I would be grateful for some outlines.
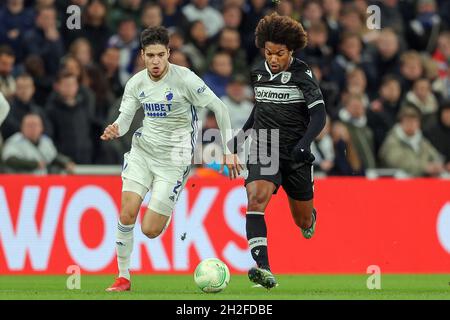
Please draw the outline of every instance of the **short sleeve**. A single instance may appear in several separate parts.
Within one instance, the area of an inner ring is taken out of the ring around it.
[[[190,103],[196,107],[204,108],[211,103],[216,96],[212,90],[204,83],[204,81],[193,72],[189,70],[184,80],[185,84],[185,90],[186,96]]]
[[[128,114],[133,116],[140,107],[140,103],[135,92],[135,88],[133,84],[132,80],[128,81],[125,87],[120,106],[119,111],[122,113]]]
[[[313,74],[311,69],[305,64],[298,70],[299,74],[297,75],[299,80],[299,85],[300,89],[303,93],[304,98],[308,109],[310,109],[315,106],[320,104],[324,104],[323,96],[318,83]]]

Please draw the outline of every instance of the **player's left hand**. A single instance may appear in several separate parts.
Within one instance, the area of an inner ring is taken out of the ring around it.
[[[224,169],[224,164],[227,166],[229,173],[230,180],[236,178],[240,175],[240,171],[244,169],[242,165],[239,160],[239,157],[235,154],[225,154],[223,157],[223,162],[221,165],[220,173],[222,173]]]
[[[315,158],[313,154],[307,148],[303,148],[298,146],[293,149],[292,154],[294,161],[299,162],[311,164],[314,162]]]

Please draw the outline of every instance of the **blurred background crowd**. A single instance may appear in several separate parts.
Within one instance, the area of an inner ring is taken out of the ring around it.
[[[263,53],[254,46],[254,29],[263,16],[276,10],[279,14],[291,16],[301,22],[308,33],[308,47],[294,55],[309,64],[319,82],[325,101],[328,117],[326,128],[312,145],[316,169],[328,175],[363,175],[372,168],[397,168],[412,176],[441,176],[450,170],[450,0],[355,0],[284,0],[276,8],[272,1],[258,0],[71,0],[0,0],[0,89],[12,108],[1,128],[1,171],[6,172],[25,172],[41,174],[64,171],[71,173],[77,164],[121,164],[124,153],[129,150],[133,131],[142,124],[143,112],[138,112],[129,133],[122,139],[106,143],[99,140],[104,127],[116,119],[125,84],[132,75],[144,68],[140,55],[139,34],[145,27],[163,25],[170,29],[170,62],[188,67],[195,71],[229,107],[233,129],[241,128],[253,108],[253,93],[249,83],[249,72],[254,64],[263,59]],[[69,29],[67,7],[73,4],[81,7],[81,29]],[[367,25],[367,7],[374,4],[380,8],[381,29],[370,29]],[[218,128],[213,113],[205,113],[202,118],[203,128]],[[199,143],[209,144],[200,137]]]

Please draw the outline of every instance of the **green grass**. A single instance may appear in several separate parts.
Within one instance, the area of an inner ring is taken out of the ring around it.
[[[123,293],[108,293],[103,290],[112,283],[114,276],[99,276],[85,275],[81,277],[81,290],[68,290],[66,286],[67,276],[0,276],[0,300],[11,299],[70,299],[87,300],[118,299],[149,299],[186,300],[227,299],[231,300],[246,299],[258,300],[269,299],[299,299],[303,300],[330,299],[443,299],[450,300],[450,275],[381,275],[381,290],[368,290],[366,286],[368,275],[277,275],[280,286],[269,291],[261,288],[253,288],[245,275],[232,275],[230,284],[223,292],[216,294],[203,294],[195,285],[191,275],[135,275],[132,279],[132,291]]]

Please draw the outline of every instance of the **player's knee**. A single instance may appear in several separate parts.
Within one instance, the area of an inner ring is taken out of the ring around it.
[[[152,226],[146,226],[142,225],[141,228],[142,231],[144,235],[151,239],[153,239],[159,236],[161,233],[163,229],[163,228]]]
[[[119,217],[121,224],[126,225],[134,224],[135,222],[137,213],[135,213],[131,210],[128,210],[124,209],[121,211],[120,218]]]
[[[266,192],[256,192],[254,193],[250,193],[248,197],[248,206],[249,210],[256,211],[264,211],[266,205],[267,205],[269,197],[272,195]]]

